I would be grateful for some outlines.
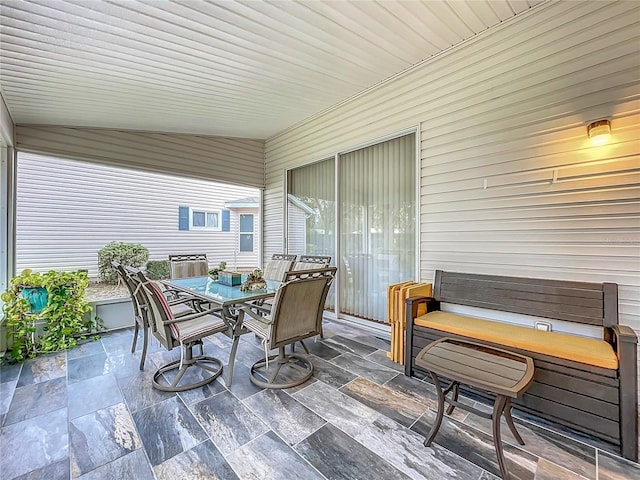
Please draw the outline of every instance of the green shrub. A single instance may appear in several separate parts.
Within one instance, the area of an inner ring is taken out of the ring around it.
[[[149,260],[146,265],[146,274],[148,278],[155,280],[165,279],[169,278],[170,274],[170,268],[168,260],[161,260],[157,261]]]
[[[149,257],[149,252],[147,248],[139,244],[126,243],[122,242],[111,242],[98,251],[98,262],[99,280],[108,283],[114,284],[118,283],[118,275],[113,269],[112,262],[117,262],[124,266],[129,266],[139,268],[147,262]]]

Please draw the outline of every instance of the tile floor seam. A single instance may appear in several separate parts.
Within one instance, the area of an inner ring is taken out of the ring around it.
[[[190,408],[200,403],[207,400],[208,398],[212,398],[221,394],[228,392],[232,394],[229,390],[225,388],[226,389],[202,400],[186,406],[189,411],[203,430],[207,436],[207,440],[211,441],[214,446],[223,457],[225,461],[229,466],[236,474],[239,479],[243,479],[235,469],[234,469],[232,465],[228,460],[228,456],[234,452],[225,453],[219,446],[214,439],[212,433],[211,435],[204,425],[200,420],[198,415]],[[242,401],[236,397],[235,397],[238,402]]]
[[[248,409],[262,421],[267,426],[269,430],[248,442],[240,447],[238,448],[242,448],[248,445],[262,436],[267,435],[270,431],[274,434],[297,455],[317,471],[317,469],[301,455],[297,451],[294,447],[302,442],[312,435],[316,431],[330,423],[321,416],[315,412],[312,412],[322,418],[325,423],[320,427],[313,432],[307,435],[301,440],[292,445],[289,444],[284,437],[283,437],[267,423],[262,418],[259,414],[248,406],[249,405],[244,404]],[[294,400],[302,405],[311,411],[307,406],[302,404],[285,391],[284,393],[288,395]],[[323,475],[318,471],[322,478],[327,479],[327,477]],[[257,392],[253,395],[261,394],[264,390],[259,391],[261,392]]]
[[[131,410],[124,394],[121,387],[116,378],[116,385],[121,394],[122,400],[128,413],[131,418],[137,434],[140,439],[141,444],[141,448],[143,452],[145,458],[154,478],[157,480],[157,478],[149,457],[141,437],[138,426],[135,421],[133,415],[134,412]],[[140,372],[144,372],[141,369]]]

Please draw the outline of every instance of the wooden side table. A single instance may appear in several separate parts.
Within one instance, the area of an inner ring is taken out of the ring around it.
[[[494,442],[501,475],[504,480],[509,479],[503,452],[500,430],[500,418],[504,414],[507,424],[517,441],[524,446],[524,442],[515,427],[511,414],[511,399],[519,397],[529,386],[533,380],[534,370],[533,360],[529,357],[511,352],[470,342],[445,337],[428,344],[417,356],[414,363],[429,372],[437,389],[438,407],[436,420],[429,435],[424,442],[424,446],[430,446],[440,427],[444,413],[444,402],[449,403],[447,414],[451,414],[455,406],[492,420]],[[460,383],[490,392],[496,395],[492,413],[490,414],[458,402],[458,396]],[[450,379],[451,383],[444,391],[437,375]],[[451,392],[451,398],[446,397]]]

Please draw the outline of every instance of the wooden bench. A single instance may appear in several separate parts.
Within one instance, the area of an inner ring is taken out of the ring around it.
[[[428,372],[416,365],[415,358],[426,345],[445,336],[505,349],[533,358],[535,367],[534,382],[523,396],[513,401],[515,408],[598,438],[615,446],[626,459],[638,461],[637,337],[632,329],[618,324],[617,284],[611,283],[593,283],[456,273],[436,270],[432,297],[414,297],[407,299],[405,375],[428,379]],[[518,321],[539,318],[594,326],[602,328],[602,339],[588,338],[557,332],[544,332],[530,327],[485,319],[493,314],[507,320],[511,316]],[[468,387],[474,395],[492,401],[484,391]],[[427,313],[418,317],[418,306],[426,304]],[[450,312],[464,310],[464,314]]]

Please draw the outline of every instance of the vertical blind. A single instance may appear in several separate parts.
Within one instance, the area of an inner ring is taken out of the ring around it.
[[[336,264],[335,259],[335,232],[336,228],[335,213],[336,209],[335,196],[335,162],[334,157],[326,160],[294,169],[288,172],[287,185],[287,252],[291,254],[328,255],[332,257],[332,264]],[[325,305],[329,309],[335,309],[334,285],[332,286]]]
[[[415,267],[415,133],[341,155],[339,159],[340,239],[340,312],[367,319],[386,321],[386,289],[389,284],[413,278]]]
[[[291,170],[288,174],[288,220],[287,224],[288,253],[295,254],[335,255],[335,162],[333,158]]]

